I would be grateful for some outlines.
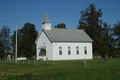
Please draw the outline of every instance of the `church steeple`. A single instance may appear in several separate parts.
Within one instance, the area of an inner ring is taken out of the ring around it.
[[[51,30],[51,23],[48,17],[47,12],[44,19],[44,21],[42,23],[42,28],[47,30]]]
[[[47,11],[44,19],[43,24],[46,23],[51,23],[48,17],[47,13]]]

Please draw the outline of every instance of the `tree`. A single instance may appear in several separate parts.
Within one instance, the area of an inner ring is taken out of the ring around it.
[[[64,23],[60,23],[54,26],[56,28],[66,28],[66,25]]]
[[[116,55],[120,55],[120,21],[117,21],[116,25],[115,23],[113,29],[114,42],[114,57]]]
[[[4,46],[2,41],[0,39],[0,53],[4,53]]]
[[[86,10],[85,11],[81,11],[80,13],[81,15],[79,21],[78,29],[82,29],[85,30],[86,33],[92,38],[94,42],[93,43],[93,52],[99,54],[101,54],[102,55],[104,50],[103,47],[100,47],[104,45],[104,42],[102,40],[102,19],[99,19],[103,16],[102,15],[101,9],[96,10],[95,5],[94,4],[90,4],[90,6],[86,8]]]
[[[35,49],[35,44],[34,44],[38,34],[37,35],[37,31],[35,29],[35,25],[30,23],[26,23],[23,28],[18,30],[18,56],[26,56],[27,58],[30,57],[35,56],[36,51],[35,53],[36,50]],[[15,47],[15,34],[16,34],[14,30],[14,33],[11,38],[12,42],[12,46]]]
[[[115,47],[111,47],[115,45],[113,45],[113,40],[112,42],[113,38],[112,35],[113,37],[111,25],[106,24],[108,23],[103,23],[102,37],[102,41],[104,42],[104,46],[102,47],[105,47],[105,52],[104,50],[105,54],[108,54],[112,52],[114,48]],[[111,50],[112,50],[112,51],[111,52]]]
[[[20,43],[21,43],[22,36],[21,29],[18,29],[17,32],[17,39],[18,37],[17,41],[18,39],[17,44],[18,50],[17,48],[18,53],[17,51],[19,57],[20,54],[21,56],[21,48],[22,48]],[[16,31],[13,31],[13,35],[11,37],[11,43],[12,41],[11,45],[13,49],[13,53],[15,53],[16,40]]]
[[[0,58],[4,57],[4,52],[5,54],[4,50],[4,46],[2,41],[0,39]]]
[[[35,48],[35,44],[34,43],[37,37],[37,31],[35,29],[35,25],[34,24],[26,23],[22,29],[21,30],[22,35],[23,33],[21,43],[22,50],[22,54],[23,52],[26,56],[27,57],[32,57],[34,55],[35,57],[35,50],[36,52]]]
[[[1,49],[4,49],[5,54],[6,53],[10,53],[10,48],[11,50],[10,45],[10,28],[7,26],[3,26],[3,27],[0,32],[0,37],[1,45],[3,45],[5,47]]]
[[[117,43],[117,47],[119,47],[120,49],[120,21],[118,21],[117,24],[114,24],[114,29],[113,27],[114,35],[116,38]]]

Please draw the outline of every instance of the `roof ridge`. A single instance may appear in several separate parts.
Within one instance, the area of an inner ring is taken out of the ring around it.
[[[72,29],[60,28],[54,28],[51,30],[62,30],[60,29],[67,30],[84,30],[82,29]]]

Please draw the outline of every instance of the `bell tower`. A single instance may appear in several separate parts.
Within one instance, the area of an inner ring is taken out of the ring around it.
[[[47,12],[44,19],[44,21],[42,23],[42,28],[47,30],[51,30],[51,23],[48,17]]]

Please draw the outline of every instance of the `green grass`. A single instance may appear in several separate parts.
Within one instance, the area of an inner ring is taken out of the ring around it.
[[[37,61],[35,67],[33,61],[32,61],[31,65],[30,63],[29,65],[27,60],[24,64],[21,62],[18,63],[20,64],[8,63],[0,63],[0,71],[1,77],[0,75],[0,80],[34,80],[32,79],[37,80],[120,80],[120,58],[112,58],[114,59],[109,59],[109,62],[104,63],[102,59],[100,59],[86,60],[87,68],[85,69],[83,64],[83,60],[79,60],[61,61],[57,61],[57,64],[56,61],[49,61],[49,67],[47,67],[46,62],[47,61]],[[22,74],[22,78],[21,76]]]

